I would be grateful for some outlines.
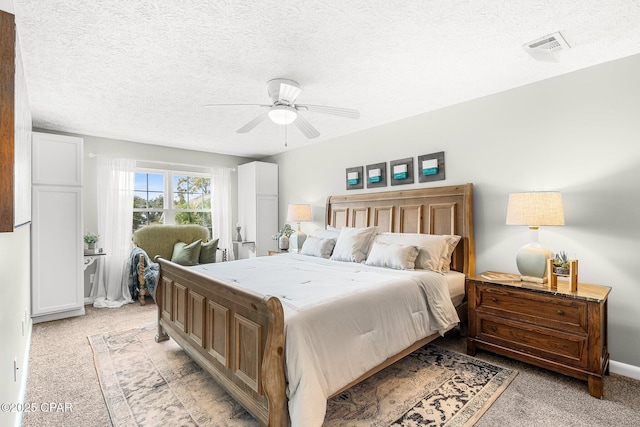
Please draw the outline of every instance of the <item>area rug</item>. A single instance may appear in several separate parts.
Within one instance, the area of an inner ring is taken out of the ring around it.
[[[159,344],[154,341],[156,330],[155,323],[138,328],[88,337],[93,350],[96,369],[107,407],[114,427],[127,426],[217,426],[240,427],[259,426],[258,422],[213,381],[172,339]],[[381,426],[469,426],[476,422],[516,376],[517,372],[429,344],[356,386],[329,400],[324,426],[332,427]]]

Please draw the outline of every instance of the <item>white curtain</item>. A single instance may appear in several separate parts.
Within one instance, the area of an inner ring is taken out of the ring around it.
[[[91,295],[94,299],[94,306],[114,308],[120,307],[124,304],[133,302],[131,296],[128,285],[128,274],[126,267],[131,249],[135,164],[135,160],[98,157],[97,162],[97,173],[98,231],[103,248],[106,253],[105,260],[100,264],[105,271],[96,273],[97,278],[91,291]]]
[[[232,235],[232,217],[231,194],[231,169],[225,168],[216,168],[211,170],[212,195],[213,238],[219,238],[218,248],[226,249],[228,260],[234,260],[235,256],[233,250]]]

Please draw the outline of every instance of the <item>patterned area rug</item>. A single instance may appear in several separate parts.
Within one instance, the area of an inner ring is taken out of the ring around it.
[[[157,344],[154,340],[156,329],[154,323],[143,327],[89,337],[101,386],[113,425],[120,426],[257,426],[258,422],[225,392],[172,340]],[[518,372],[496,366],[477,359],[432,345],[427,345],[360,384],[330,400],[324,425],[333,427],[380,426],[469,426],[474,424],[516,376]]]

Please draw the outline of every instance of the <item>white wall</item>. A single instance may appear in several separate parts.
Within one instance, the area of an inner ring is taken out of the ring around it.
[[[0,403],[17,404],[23,402],[26,390],[26,380],[28,368],[29,347],[32,327],[30,307],[30,280],[31,276],[30,247],[31,234],[29,223],[17,227],[13,232],[0,233],[0,343]],[[23,75],[18,75],[16,81],[16,111],[18,124],[27,101]],[[0,410],[0,426],[20,425],[22,416],[14,407],[13,411]],[[13,2],[9,0],[0,0],[0,10],[13,13]],[[28,144],[31,142],[15,139],[16,145]],[[16,139],[29,134],[25,132],[16,132]],[[16,70],[20,69],[22,64],[16,63]],[[30,189],[26,199],[30,199]],[[14,371],[14,362],[18,369]]]
[[[529,238],[527,227],[505,226],[507,200],[509,192],[539,190],[558,190],[563,193],[566,226],[541,228],[539,240],[553,250],[575,253],[580,260],[579,279],[584,282],[608,285],[612,287],[609,303],[609,342],[611,358],[616,361],[640,367],[640,286],[636,277],[637,259],[640,252],[640,83],[640,55],[623,59],[436,111],[288,152],[262,160],[278,162],[280,174],[280,212],[286,212],[287,203],[312,203],[315,224],[304,224],[307,232],[323,224],[325,199],[332,194],[345,194],[345,168],[445,151],[446,180],[434,183],[387,187],[382,191],[465,183],[474,183],[474,220],[478,273],[487,270],[516,272],[515,253]],[[280,215],[280,225],[286,219]]]
[[[172,162],[179,165],[174,166],[168,165],[161,165],[168,169],[185,170],[185,167],[178,164],[186,164],[200,166],[205,168],[220,167],[237,168],[238,164],[246,163],[252,159],[209,153],[164,147],[125,141],[114,140],[82,135],[85,140],[84,151],[84,213],[85,229],[90,230],[97,230],[97,199],[95,195],[100,189],[96,187],[96,158],[89,157],[89,153],[113,157],[132,158],[138,160],[149,160],[159,162]],[[237,170],[231,174],[233,184],[232,193],[234,197],[231,204],[234,208],[234,216],[232,224],[236,223],[237,214],[236,210],[237,202],[235,196],[237,192]]]
[[[237,165],[249,162],[254,159],[210,153],[158,146],[128,141],[110,139],[86,135],[59,132],[42,129],[34,129],[34,131],[78,136],[84,138],[83,181],[83,206],[84,226],[86,230],[96,232],[97,228],[97,192],[101,190],[97,188],[96,165],[97,157],[90,157],[90,154],[109,157],[129,158],[139,160],[144,165],[151,165],[145,161],[158,162],[159,166],[167,169],[180,170],[194,170],[198,168],[188,168],[181,165],[185,164],[205,168],[220,167],[237,168]],[[232,175],[233,186],[232,191],[234,198],[231,203],[234,208],[234,225],[237,215],[235,208],[238,202],[235,198],[237,191],[237,169]]]
[[[97,186],[96,165],[97,157],[90,157],[90,154],[112,157],[129,158],[140,160],[160,162],[160,166],[167,169],[182,170],[194,170],[198,168],[187,168],[179,164],[187,164],[205,168],[220,167],[225,167],[237,169],[237,165],[249,162],[254,159],[165,147],[128,141],[117,140],[92,136],[59,132],[42,129],[34,129],[34,131],[63,134],[82,137],[84,141],[83,180],[83,217],[85,231],[97,232],[97,194],[100,190]],[[231,174],[232,180],[232,196],[233,218],[231,224],[236,224],[237,214],[237,170]],[[85,281],[85,295],[88,295],[90,288],[89,276],[95,272],[95,265],[84,271]],[[146,166],[151,164],[147,162],[141,163]],[[173,163],[176,165],[165,164],[163,163]]]
[[[14,14],[13,2],[10,0],[0,0],[0,10]]]
[[[27,368],[31,330],[30,295],[30,272],[31,268],[30,257],[30,223],[16,228],[13,232],[5,233],[0,233],[0,339],[2,343],[0,347],[0,403],[18,404],[25,395]],[[22,414],[14,409],[13,411],[0,410],[0,426],[18,425]],[[14,360],[17,364],[18,369],[14,379]]]

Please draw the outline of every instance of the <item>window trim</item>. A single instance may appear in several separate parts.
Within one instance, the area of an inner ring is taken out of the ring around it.
[[[132,212],[156,212],[163,215],[164,224],[169,225],[176,225],[175,218],[177,213],[184,212],[198,212],[209,213],[213,216],[212,208],[191,209],[177,208],[174,207],[174,194],[173,184],[175,176],[182,176],[206,178],[211,180],[211,173],[180,170],[146,167],[136,167],[134,173],[138,173],[164,175],[163,181],[163,208],[133,208]],[[210,194],[213,195],[213,186],[210,182]],[[134,186],[134,192],[139,191]]]

